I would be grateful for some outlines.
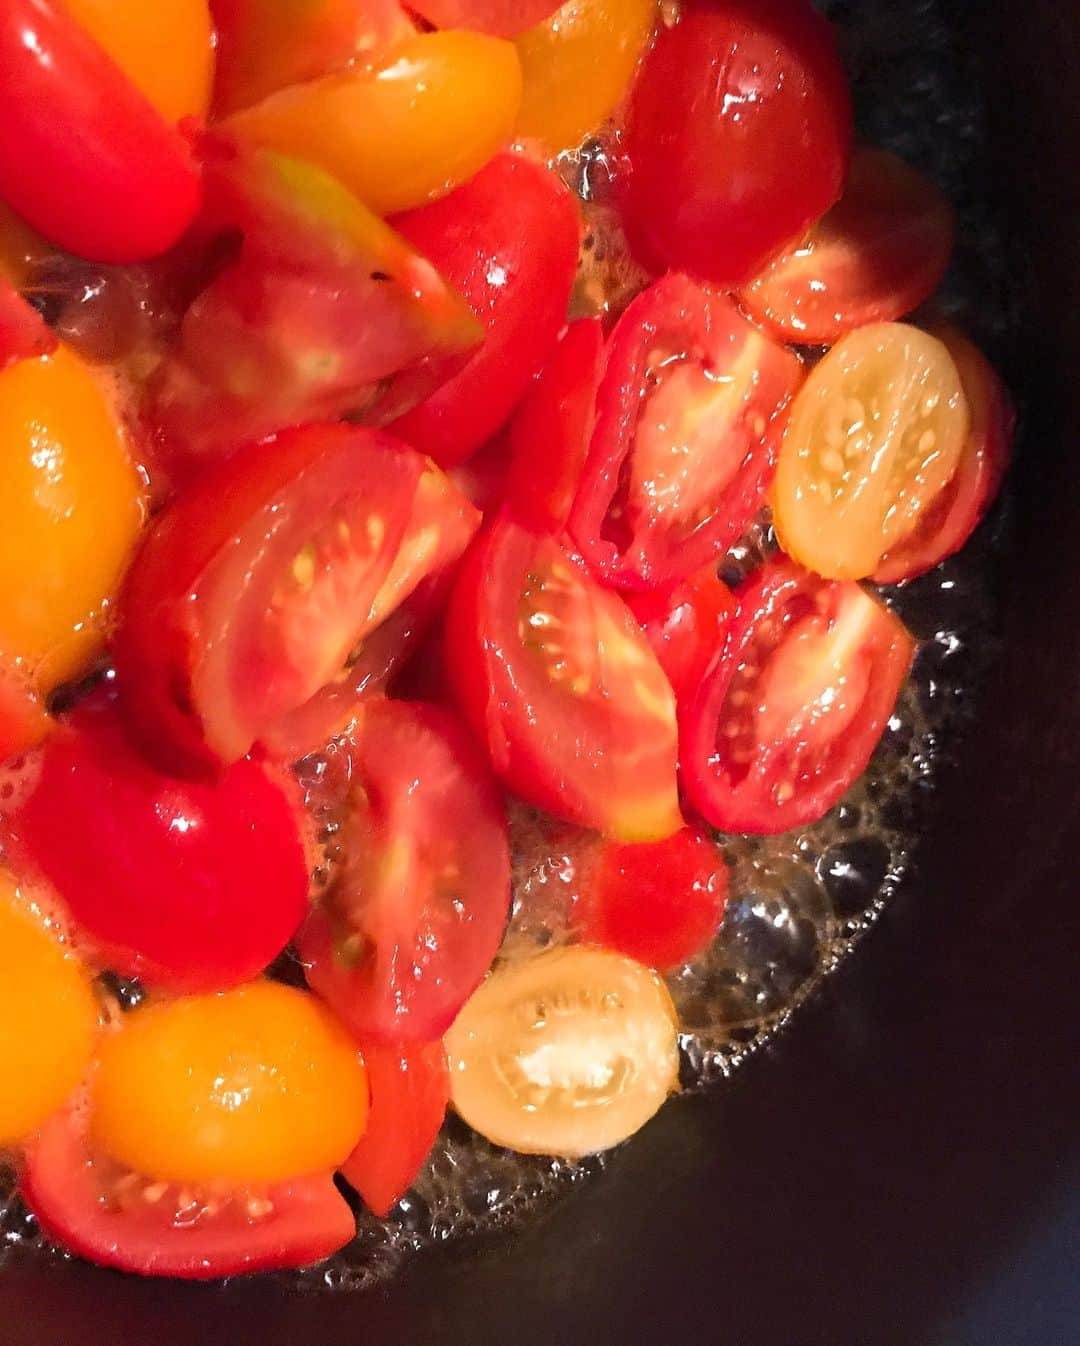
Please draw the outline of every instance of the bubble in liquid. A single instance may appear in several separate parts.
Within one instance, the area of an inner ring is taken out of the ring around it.
[[[875,901],[887,876],[891,861],[890,849],[880,836],[858,836],[829,848],[820,858],[817,865],[817,873],[837,913],[846,916],[863,912]]]

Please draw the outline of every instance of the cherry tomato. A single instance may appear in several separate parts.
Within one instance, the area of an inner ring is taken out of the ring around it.
[[[494,514],[501,506],[505,497],[510,466],[510,454],[507,425],[466,461],[449,470],[448,476],[483,515]]]
[[[656,654],[678,697],[695,691],[711,660],[721,646],[735,608],[734,596],[712,568],[707,568],[697,575],[663,590],[655,590],[627,595],[627,603]]]
[[[545,167],[517,156],[502,155],[445,200],[394,219],[395,229],[436,266],[449,283],[461,291],[487,328],[486,339],[461,371],[393,426],[397,433],[443,466],[453,466],[471,455],[505,422],[553,346],[564,323],[577,265],[580,225],[577,203],[561,181]]]
[[[509,432],[510,471],[506,489],[507,504],[516,517],[540,531],[562,531],[566,526],[584,467],[595,422],[596,398],[603,367],[603,337],[601,320],[595,317],[582,319],[570,325],[514,415]]]
[[[466,1122],[492,1142],[522,1152],[578,1157],[604,1150],[623,1141],[651,1119],[678,1082],[677,1025],[669,994],[657,974],[623,956],[599,949],[565,948],[502,967],[490,976],[468,1002],[446,1039],[453,1106]]]
[[[851,137],[851,103],[829,26],[807,0],[691,0],[675,25],[662,27],[636,83],[630,103],[624,146],[631,165],[621,198],[629,239],[642,260],[661,272],[671,266],[726,287],[748,283],[775,251],[802,235],[839,198],[846,175]]]
[[[127,439],[119,419],[87,365],[62,346],[47,358],[22,360],[0,373],[0,556],[0,652],[10,661],[18,661],[42,692],[81,672],[102,642],[102,624],[141,525],[143,512],[139,482],[127,452]]]
[[[406,210],[443,195],[475,174],[511,137],[521,99],[521,75],[517,52],[511,44],[473,32],[422,33],[395,45],[380,61],[284,90],[229,118],[224,126],[243,140],[314,162],[335,176],[378,215]]]
[[[809,235],[771,261],[757,278],[740,292],[740,301],[756,319],[784,338],[810,344],[831,344],[846,332],[867,323],[894,321],[915,309],[934,292],[948,267],[955,231],[954,211],[945,196],[921,174],[887,151],[866,148],[855,151],[843,197],[811,230]]]
[[[0,966],[5,994],[11,1011],[0,1020],[0,1070],[6,1086],[0,1092],[0,1146],[9,1147],[26,1139],[66,1102],[90,1065],[98,1022],[98,1010],[89,979],[78,962],[23,902],[11,877],[0,871]]]
[[[664,841],[640,846],[603,842],[585,870],[583,889],[574,912],[574,926],[582,938],[661,970],[685,964],[710,942],[721,922],[728,889],[728,870],[716,843],[698,829],[685,828]]]
[[[485,765],[453,718],[433,705],[384,701],[367,706],[353,735],[350,816],[345,830],[345,870],[300,931],[297,944],[311,987],[324,997],[361,1041],[378,1044],[435,1040],[446,1030],[495,957],[509,911],[509,854],[502,802]]]
[[[379,54],[415,31],[397,0],[306,0],[299,4],[283,4],[278,0],[212,0],[217,38],[216,56],[215,111],[219,117],[250,106],[274,92],[348,67],[360,57]]]
[[[54,255],[54,248],[38,235],[5,204],[0,201],[0,274],[18,288],[24,287],[32,273]]]
[[[150,412],[174,461],[182,466],[222,454],[283,427],[370,408],[388,376],[400,375],[389,414],[426,395],[444,376],[442,362],[473,347],[484,331],[460,297],[448,288],[432,266],[333,179],[312,165],[263,151],[239,151],[223,142],[208,179],[207,230],[239,228],[244,236],[243,249],[186,311],[177,346],[155,379]]]
[[[52,354],[58,345],[56,336],[45,323],[41,316],[4,277],[0,274],[0,370],[20,360]]]
[[[970,428],[956,471],[909,535],[884,557],[872,577],[879,584],[892,584],[921,575],[962,548],[998,493],[1008,464],[1016,416],[1007,390],[982,353],[957,331],[948,328],[937,333],[956,365],[970,413]]]
[[[226,770],[215,784],[189,784],[158,773],[129,745],[112,699],[100,698],[83,703],[42,747],[37,786],[5,819],[14,850],[57,889],[79,931],[95,944],[102,962],[123,973],[172,990],[214,989],[235,984],[261,971],[282,949],[305,913],[308,877],[296,808],[261,766],[246,760]]]
[[[99,261],[131,262],[163,253],[180,238],[197,212],[201,192],[198,172],[187,144],[84,31],[50,0],[6,0],[0,11],[0,195],[37,230],[68,251]]]
[[[357,1046],[321,1002],[301,990],[268,981],[257,981],[221,994],[189,996],[140,1008],[124,1016],[117,1031],[103,1039],[91,1084],[89,1137],[92,1148],[146,1178],[167,1183],[265,1185],[332,1171],[350,1154],[365,1127],[368,1104],[367,1078]]]
[[[619,320],[609,342],[590,449],[569,522],[569,530],[589,564],[609,583],[626,588],[652,588],[690,574],[717,558],[743,533],[763,504],[784,413],[803,376],[799,359],[751,326],[727,298],[672,273],[637,297]]]
[[[587,133],[597,128],[616,108],[628,90],[657,18],[657,0],[570,0],[516,40],[523,73],[523,92],[517,127],[518,137],[536,138],[553,152],[576,146]]]
[[[439,1042],[385,1046],[364,1046],[364,1059],[371,1091],[371,1107],[365,1132],[340,1171],[373,1213],[384,1219],[414,1181],[429,1154],[443,1122],[450,1094],[449,1076],[443,1043]]]
[[[776,558],[750,577],[736,593],[738,607],[722,650],[711,665],[695,697],[681,710],[681,764],[683,785],[691,803],[710,824],[724,831],[774,835],[815,821],[833,807],[864,770],[891,714],[914,655],[915,642],[898,618],[855,583],[821,580],[784,558]]]
[[[782,548],[800,563],[828,578],[859,579],[873,574],[884,556],[910,536],[957,470],[969,431],[970,415],[956,365],[941,341],[903,323],[864,326],[844,337],[813,370],[790,412],[773,486],[774,525]]]
[[[203,1196],[189,1187],[147,1181],[93,1152],[88,1145],[86,1112],[69,1111],[56,1116],[27,1150],[19,1190],[45,1234],[66,1249],[97,1264],[137,1274],[207,1280],[254,1271],[304,1266],[326,1258],[355,1236],[355,1220],[329,1174],[293,1180],[254,1191],[218,1188]]]
[[[150,5],[144,0],[59,0],[59,4],[103,49],[154,106],[168,124],[175,123],[186,117],[205,118],[209,108],[214,65],[214,29],[207,0],[160,0]]]
[[[658,840],[681,827],[675,780],[676,738],[674,696],[660,665],[628,608],[617,595],[602,588],[554,537],[533,534],[511,520],[499,520],[482,536],[460,570],[447,617],[448,669],[456,691],[475,731],[486,746],[497,774],[521,797],[558,816],[625,841]]]
[[[410,0],[410,7],[436,28],[445,29],[463,28],[509,38],[527,29],[549,16],[557,8],[558,0],[414,0]]]
[[[30,680],[20,668],[6,660],[0,659],[0,764],[37,746],[52,729],[52,721],[46,710],[41,697]]]

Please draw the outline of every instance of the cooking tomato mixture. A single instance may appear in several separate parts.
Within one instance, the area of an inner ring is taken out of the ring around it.
[[[422,1170],[448,1111],[498,1148],[573,1159],[609,1150],[645,1124],[678,1086],[680,1027],[667,982],[722,930],[731,879],[724,838],[792,833],[840,806],[886,731],[917,650],[889,589],[929,571],[964,545],[996,495],[1011,450],[1011,400],[985,356],[931,304],[954,245],[954,212],[938,188],[890,152],[853,142],[851,101],[830,26],[806,0],[310,0],[6,0],[0,19],[0,274],[0,974],[17,1013],[0,1018],[0,1134],[23,1200],[50,1241],[93,1262],[143,1274],[206,1278],[320,1261],[355,1237],[357,1210],[388,1217]],[[579,870],[567,936],[547,948],[504,940],[509,915],[532,898],[511,883],[511,818],[558,834]],[[602,136],[613,234],[623,241],[617,281],[589,260],[593,219],[563,178],[567,152]],[[728,589],[724,559],[755,529],[767,539],[758,564]]]

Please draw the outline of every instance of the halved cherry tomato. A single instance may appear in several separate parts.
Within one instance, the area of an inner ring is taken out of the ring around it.
[[[587,561],[608,583],[627,588],[657,587],[692,573],[720,556],[745,530],[761,507],[773,466],[783,415],[804,374],[798,358],[750,325],[727,298],[673,272],[637,297],[618,321],[607,350],[592,440],[568,527]]]
[[[662,27],[632,94],[624,143],[631,167],[622,190],[623,213],[630,240],[642,260],[660,271],[674,267],[726,287],[746,284],[776,250],[799,237],[840,197],[847,170],[852,120],[848,89],[829,26],[808,0],[699,0],[684,7],[677,23]]]
[[[521,1152],[578,1157],[607,1149],[626,1139],[648,1121],[677,1086],[678,1054],[676,1014],[665,986],[656,973],[620,955],[600,949],[570,948],[546,953],[496,970],[472,996],[446,1038],[453,1106],[466,1122],[493,1142]]]
[[[283,427],[369,408],[389,375],[404,375],[414,400],[427,394],[444,375],[444,361],[473,347],[484,331],[461,298],[446,286],[433,267],[330,176],[310,164],[263,151],[238,151],[224,142],[208,176],[207,229],[238,228],[244,233],[242,251],[193,302],[184,318],[178,345],[156,376],[149,410],[172,456],[188,462],[215,456]],[[394,409],[401,410],[404,388],[401,379],[395,387]]]
[[[501,506],[505,497],[510,469],[509,425],[499,432],[466,461],[449,470],[448,476],[482,514],[493,515]]]
[[[0,764],[39,745],[50,731],[53,723],[39,694],[26,674],[15,664],[5,659],[0,659]]]
[[[510,873],[504,807],[487,768],[456,721],[443,710],[420,703],[381,701],[367,706],[353,735],[351,808],[344,841],[345,870],[302,928],[297,941],[311,987],[324,996],[360,1040],[377,1044],[432,1041],[442,1035],[494,959],[508,917]]]
[[[517,125],[517,136],[538,139],[553,153],[576,145],[612,113],[626,94],[657,19],[657,0],[567,0],[548,17],[518,37],[517,44],[523,75],[523,97]]]
[[[626,845],[604,841],[587,863],[573,917],[574,926],[581,938],[635,959],[661,971],[685,963],[709,943],[720,925],[728,890],[728,867],[715,842],[698,829],[685,828],[664,841],[642,845]]]
[[[946,347],[936,338],[905,324],[878,324],[848,333],[816,366],[793,404],[783,439],[772,492],[775,528],[781,545],[790,556],[817,573],[830,578],[861,579],[874,573],[884,557],[911,535],[956,472],[969,431],[970,415],[957,368]]]
[[[413,208],[443,195],[472,176],[510,140],[521,100],[521,71],[513,44],[471,32],[422,33],[392,46],[382,60],[280,91],[227,119],[225,127],[242,140],[313,161],[332,174],[378,215]]]
[[[0,274],[0,370],[19,360],[51,354],[58,345],[57,336],[46,324],[41,316],[4,277]]]
[[[397,0],[312,0],[283,4],[278,0],[212,0],[217,39],[214,106],[219,117],[252,105],[276,91],[346,68],[361,57],[377,55],[416,31]]]
[[[505,37],[514,36],[544,19],[557,8],[558,0],[409,0],[409,7],[434,26],[441,29],[463,28]]]
[[[36,788],[5,820],[13,850],[57,889],[79,930],[98,951],[101,961],[122,973],[173,990],[215,989],[235,984],[258,973],[281,951],[304,915],[309,877],[296,806],[261,766],[246,760],[226,770],[215,784],[189,784],[158,773],[130,746],[111,698],[91,698],[80,705],[43,746]]]
[[[764,564],[736,593],[738,607],[720,656],[714,660],[697,693],[680,711],[682,783],[691,803],[710,824],[724,831],[771,835],[813,822],[835,805],[866,766],[891,714],[914,655],[915,642],[898,618],[855,583],[822,580],[782,557]]]
[[[337,675],[356,644],[372,626],[372,606],[398,557],[425,460],[386,434],[340,425],[310,425],[249,446],[205,474],[158,517],[134,563],[124,593],[115,653],[124,704],[149,753],[194,774],[242,757],[280,717],[302,705]]]
[[[563,818],[626,841],[658,840],[681,827],[675,780],[676,748],[675,706],[671,686],[630,611],[616,594],[601,587],[555,538],[532,533],[515,522],[501,518],[482,536],[460,570],[447,617],[448,667],[456,691],[499,776],[521,797]]]
[[[0,1092],[0,1147],[9,1147],[26,1139],[69,1099],[90,1064],[100,1015],[88,975],[52,931],[23,902],[11,877],[0,871],[0,973],[10,1010],[0,1021],[0,1071],[6,1084]]]
[[[342,1176],[357,1191],[372,1212],[384,1219],[412,1184],[428,1156],[443,1123],[451,1090],[444,1046],[438,1041],[430,1043],[364,1047],[364,1059],[371,1091],[371,1107],[365,1132],[341,1170]]]
[[[52,1119],[26,1152],[19,1190],[45,1234],[64,1248],[99,1265],[139,1274],[204,1280],[262,1270],[303,1266],[320,1261],[349,1242],[355,1236],[355,1220],[329,1174],[297,1179],[256,1191],[215,1191],[214,1195],[198,1196],[190,1189],[145,1180],[98,1155],[88,1146],[86,1111],[68,1111]]]
[[[934,292],[948,267],[955,231],[955,216],[950,202],[931,182],[894,155],[883,150],[864,148],[855,151],[843,197],[811,230],[808,236],[770,262],[759,276],[740,292],[740,301],[751,314],[783,338],[810,344],[831,344],[849,330],[869,323],[894,321],[915,309]]]
[[[507,505],[517,518],[541,531],[561,531],[566,527],[585,464],[595,422],[597,393],[603,367],[603,332],[600,318],[583,318],[570,326],[549,357],[538,380],[523,399],[509,426],[509,451],[511,463],[506,492]]]
[[[1008,465],[1016,416],[1008,391],[988,361],[973,344],[952,328],[935,333],[949,351],[957,368],[970,413],[970,428],[955,474],[925,512],[913,531],[884,557],[872,577],[877,584],[893,584],[921,575],[961,549],[995,498]]]
[[[197,213],[201,191],[198,171],[188,146],[86,33],[51,0],[6,0],[0,10],[0,193],[32,226],[55,243],[79,255],[102,261],[130,262],[161,254],[179,239]]]
[[[485,341],[460,372],[393,425],[397,433],[445,467],[460,463],[489,439],[506,420],[551,349],[564,324],[577,265],[580,225],[577,203],[562,182],[547,168],[518,156],[502,155],[444,200],[393,219],[394,228],[437,267],[448,282],[463,293],[488,330]]]
[[[627,602],[652,647],[678,698],[695,691],[710,662],[721,646],[735,608],[735,597],[710,566],[689,580],[678,582],[668,589],[647,591],[627,595]]]
[[[145,0],[59,0],[60,5],[103,49],[171,125],[186,117],[205,118],[209,108],[214,65],[214,29],[207,0],[158,0],[148,5]]]

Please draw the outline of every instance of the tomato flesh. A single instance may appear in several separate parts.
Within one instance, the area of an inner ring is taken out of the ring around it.
[[[711,567],[666,589],[648,591],[627,595],[627,602],[652,647],[678,698],[695,691],[709,664],[721,647],[735,609],[735,598]]]

